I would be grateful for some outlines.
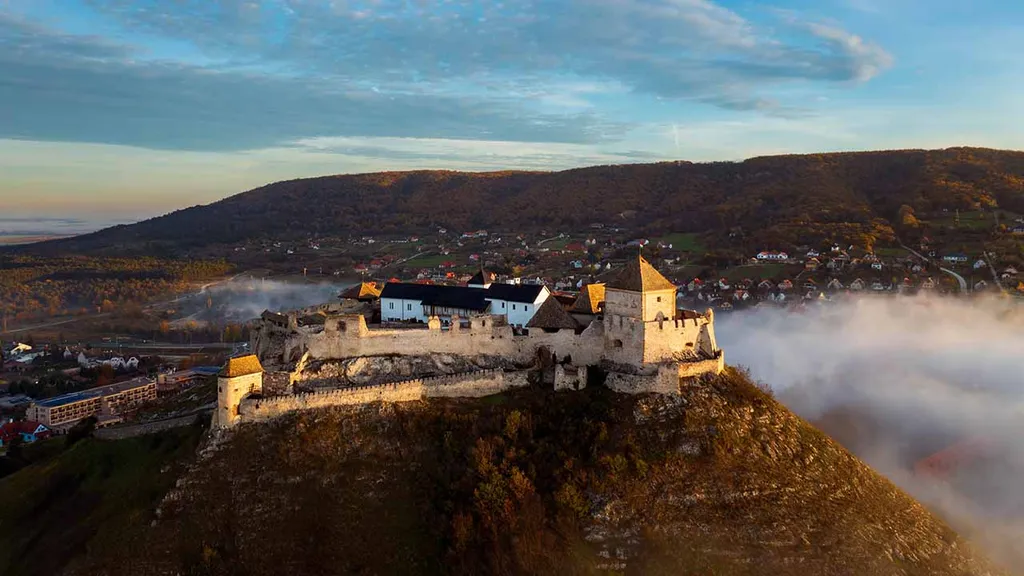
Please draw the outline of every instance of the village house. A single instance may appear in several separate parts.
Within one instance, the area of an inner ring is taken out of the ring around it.
[[[763,261],[785,261],[789,259],[789,255],[785,252],[769,251],[761,251],[755,256],[756,260]]]
[[[436,316],[445,324],[450,323],[452,317],[468,318],[473,315],[486,314],[504,316],[511,326],[526,326],[539,307],[550,295],[550,290],[542,284],[512,284],[496,283],[492,273],[481,270],[469,280],[467,286],[453,286],[398,283],[386,283],[380,294],[381,308],[381,321],[386,322],[415,322],[426,323],[431,316]]]
[[[852,291],[861,291],[865,289],[865,282],[861,278],[857,278],[850,283],[849,288]]]
[[[942,258],[945,262],[954,263],[965,263],[969,260],[968,256],[962,253],[953,253],[942,256]]]
[[[20,421],[9,421],[0,426],[0,447],[9,447],[14,440],[20,438],[23,443],[30,443],[48,438],[52,435],[49,428],[39,422],[30,420],[24,420]]]

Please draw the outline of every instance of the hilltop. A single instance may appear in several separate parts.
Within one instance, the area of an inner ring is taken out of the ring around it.
[[[730,370],[676,397],[619,395],[599,386],[580,392],[524,391],[481,399],[379,404],[296,413],[267,424],[240,426],[191,469],[159,506],[159,514],[135,514],[117,547],[94,547],[70,564],[72,574],[386,574],[585,574],[606,571],[641,574],[999,574],[939,519],[824,435],[788,411],[740,372]]]
[[[524,231],[547,229],[579,230],[593,223],[624,226],[638,233],[684,232],[705,234],[714,246],[780,245],[833,237],[860,244],[890,241],[906,220],[900,208],[905,205],[919,213],[958,209],[969,210],[997,206],[1016,213],[1024,213],[1024,152],[966,148],[911,150],[757,157],[740,162],[693,163],[684,161],[615,166],[600,166],[555,172],[519,172],[467,173],[448,171],[419,171],[329,176],[277,182],[204,206],[196,206],[136,224],[118,226],[82,236],[45,242],[21,249],[41,254],[88,253],[177,256],[255,238],[285,239],[346,234],[407,234],[434,231],[439,226],[461,231],[481,228]]]

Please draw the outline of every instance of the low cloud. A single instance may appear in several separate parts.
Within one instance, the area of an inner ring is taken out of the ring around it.
[[[1024,482],[1024,450],[1018,442],[1024,432],[1024,354],[1024,317],[1016,303],[1003,300],[973,301],[918,297],[912,298],[863,298],[800,313],[766,309],[721,316],[717,326],[720,342],[730,363],[748,366],[755,377],[772,385],[778,398],[804,417],[822,427],[860,457],[949,520],[963,534],[979,543],[995,558],[1019,569],[1024,567]],[[977,447],[970,452],[980,458],[964,463],[947,483],[914,474],[914,463],[959,441],[979,438],[989,451]]]
[[[244,322],[258,317],[265,311],[284,312],[330,302],[337,302],[339,293],[352,283],[320,283],[310,284],[246,278],[215,285],[198,298],[204,300],[209,297],[214,312],[220,321]]]

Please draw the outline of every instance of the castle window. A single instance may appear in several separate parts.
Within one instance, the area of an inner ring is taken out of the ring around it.
[[[389,309],[394,309],[394,304],[393,302],[389,302]]]
[[[615,341],[614,339],[613,346],[616,348],[621,348],[623,347],[623,343],[621,340],[617,339]]]
[[[501,308],[504,309],[506,308],[506,303],[504,302],[501,303]]]
[[[662,299],[659,295],[656,299],[656,301],[660,303],[662,300]]]
[[[512,307],[513,310],[516,310],[516,304],[513,304]]]
[[[412,304],[407,304],[407,310],[411,311],[412,309]]]

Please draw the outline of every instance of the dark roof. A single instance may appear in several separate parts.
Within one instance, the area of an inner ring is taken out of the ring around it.
[[[468,310],[482,312],[488,308],[489,304],[485,298],[487,290],[479,288],[472,288],[457,286],[432,286],[436,290],[422,299],[424,305],[463,309]]]
[[[456,286],[398,283],[387,283],[381,293],[381,298],[417,300],[426,305],[448,307],[482,312],[486,310],[489,304],[484,297],[489,292],[485,289]]]
[[[642,257],[638,255],[635,259],[631,259],[615,278],[607,284],[607,288],[638,292],[674,289],[675,285],[658,272],[653,266]]]
[[[382,290],[380,296],[382,298],[420,300],[426,297],[440,286],[435,285],[411,283],[387,283]]]
[[[286,315],[266,310],[261,314],[261,318],[268,321],[284,324],[287,324],[288,318]]]
[[[555,298],[548,297],[541,305],[531,319],[526,325],[529,328],[554,329],[576,329],[578,324]]]
[[[488,299],[509,301],[513,302],[534,303],[544,288],[544,285],[532,284],[506,284],[494,283],[486,290]]]
[[[469,285],[474,285],[483,286],[492,283],[495,277],[493,273],[488,272],[481,267],[481,269],[476,274],[472,276],[468,282]]]

